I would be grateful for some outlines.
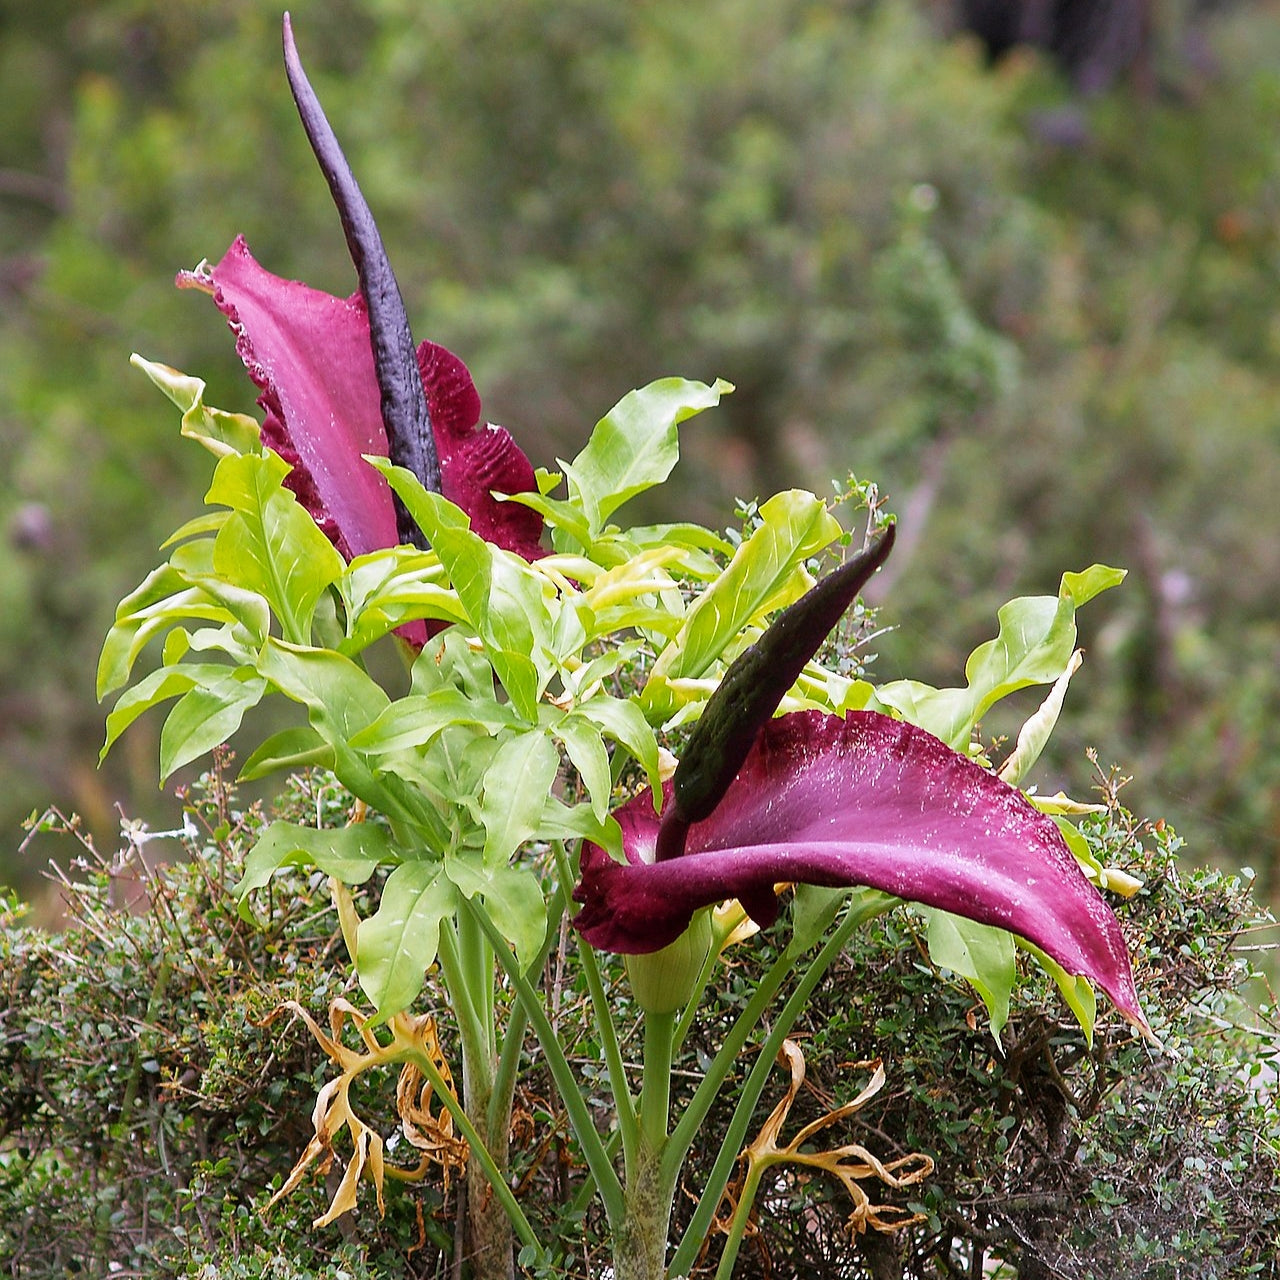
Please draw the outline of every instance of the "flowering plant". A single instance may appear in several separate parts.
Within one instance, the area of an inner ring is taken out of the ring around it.
[[[527,1032],[536,1037],[612,1232],[616,1278],[686,1275],[710,1227],[773,1060],[806,999],[856,927],[905,899],[922,906],[934,960],[974,982],[997,1033],[1007,1014],[1019,945],[1045,966],[1090,1034],[1096,984],[1138,1029],[1146,1031],[1119,925],[1099,891],[1113,886],[1071,827],[1072,801],[1031,799],[1016,788],[1048,739],[1075,666],[1075,610],[1123,576],[1102,566],[1064,576],[1058,596],[1017,599],[1002,609],[998,636],[970,657],[963,689],[939,690],[904,681],[877,687],[818,662],[819,648],[893,547],[894,527],[874,505],[858,551],[826,502],[798,489],[770,497],[737,541],[696,525],[624,526],[615,517],[631,498],[665,481],[678,461],[678,428],[733,388],[670,378],[626,395],[558,474],[532,466],[505,429],[480,423],[480,401],[464,364],[440,346],[416,345],[373,219],[302,70],[285,17],[285,64],[300,114],[341,213],[360,288],[344,301],[270,275],[238,239],[218,264],[180,275],[179,284],[208,291],[229,321],[266,415],[263,423],[206,406],[200,381],[134,357],[183,412],[183,431],[217,456],[206,513],[175,532],[168,559],[122,602],[101,654],[99,693],[125,688],[108,717],[105,751],[141,713],[173,698],[159,744],[164,776],[226,740],[264,697],[283,694],[303,716],[248,755],[245,777],[313,764],[331,770],[357,801],[350,825],[337,831],[276,822],[252,850],[239,892],[246,906],[282,865],[309,862],[329,877],[368,1014],[343,1004],[324,1043],[344,1073],[316,1106],[316,1139],[291,1179],[346,1126],[356,1148],[328,1219],[352,1206],[361,1175],[383,1188],[382,1142],[350,1109],[350,1081],[374,1064],[403,1063],[441,1110],[417,1109],[419,1138],[433,1125],[442,1151],[466,1151],[469,1245],[476,1276],[513,1274],[512,1232],[525,1260],[555,1260],[557,1243],[540,1241],[506,1178],[512,1103]],[[786,942],[673,1124],[671,1062],[732,940],[778,919],[780,885],[797,885]],[[613,1138],[602,1138],[539,986],[564,917],[573,923],[614,1107]],[[692,1224],[669,1251],[670,1210],[684,1160],[734,1062],[770,1015],[770,1026]],[[973,744],[978,721],[999,699],[1035,683],[1053,687],[997,776]],[[643,1026],[643,1069],[629,1071],[596,950],[622,954]],[[462,1070],[458,1097],[432,1023],[409,1012],[434,964],[448,994]],[[393,634],[409,662],[408,692],[393,697],[364,666],[369,647]],[[360,920],[349,889],[385,875],[376,912]],[[163,636],[161,666],[135,681],[136,659]],[[871,1157],[842,1180],[895,1176]],[[342,1049],[339,1029],[351,1017],[366,1053]],[[729,1275],[740,1229],[719,1263]]]

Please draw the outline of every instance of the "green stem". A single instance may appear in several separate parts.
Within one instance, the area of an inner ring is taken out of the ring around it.
[[[682,1164],[707,1115],[726,1079],[738,1063],[749,1038],[768,1009],[782,984],[793,968],[798,957],[789,946],[781,952],[759,982],[756,991],[733,1025],[673,1131],[665,1155],[669,1170]]]
[[[575,1077],[539,997],[519,966],[500,932],[479,903],[473,900],[464,900],[464,909],[472,914],[492,944],[496,956],[518,997],[524,1005],[589,1168],[596,1181],[612,1229],[617,1229],[624,1217],[625,1209],[622,1187]]]
[[[456,921],[442,921],[438,956],[458,1022],[462,1051],[462,1107],[474,1129],[475,1137],[467,1136],[471,1147],[466,1176],[466,1248],[473,1261],[474,1275],[491,1280],[514,1280],[512,1233],[514,1223],[502,1198],[491,1198],[488,1187],[496,1187],[495,1176],[506,1186],[510,1136],[511,1092],[499,1093],[494,1088],[497,1066],[495,1012],[495,972],[492,954],[485,937],[464,913]]]
[[[750,1220],[751,1208],[756,1197],[765,1166],[749,1163],[727,1238],[715,1275],[714,1280],[730,1280],[740,1246]]]
[[[612,1261],[615,1280],[664,1280],[670,1221],[674,1195],[674,1183],[667,1181],[662,1172],[661,1151],[652,1149],[643,1134],[632,1168],[629,1172],[625,1194],[626,1213],[621,1222],[612,1231]]]
[[[589,1168],[570,1205],[570,1216],[577,1216],[585,1213],[596,1192],[596,1183]],[[622,1144],[622,1132],[616,1128],[605,1143],[606,1153],[611,1163],[615,1159]]]
[[[693,993],[675,1030],[673,1042],[673,1054],[678,1054],[686,1038],[710,981],[713,972],[720,959],[720,951],[715,944],[714,939],[696,980]]]
[[[626,1152],[635,1150],[637,1134],[637,1118],[615,1025],[594,949],[579,937],[577,943],[579,961],[586,980],[614,1100],[618,1126]],[[575,880],[563,842],[557,841],[554,845],[558,873],[566,894]]]
[[[512,1002],[502,1043],[500,1057],[493,1081],[493,1092],[488,1115],[489,1131],[494,1132],[495,1111],[504,1104],[509,1118],[510,1101],[513,1097],[528,1020],[528,1015],[523,1002],[517,999]],[[558,935],[560,922],[567,904],[568,884],[560,884],[548,902],[548,923],[542,947],[531,969],[540,971],[545,967],[548,955]]]
[[[487,1145],[450,1087],[440,1073],[430,1055],[416,1048],[406,1049],[403,1057],[413,1063],[430,1081],[434,1090],[469,1144],[473,1156],[481,1165],[496,1195],[509,1216],[518,1237],[523,1245],[531,1245],[541,1252],[542,1247],[533,1229]]]
[[[884,894],[867,894],[847,911],[844,918],[816,956],[782,1008],[744,1084],[719,1153],[695,1211],[672,1260],[669,1273],[674,1277],[686,1275],[707,1235],[745,1138],[746,1132],[777,1055],[819,981],[841,953],[852,934],[866,922],[895,906],[899,900]],[[678,1135],[691,1142],[710,1104],[711,1098],[687,1134],[683,1132],[693,1106],[682,1118],[666,1151],[664,1163],[670,1168]],[[695,1095],[695,1102],[711,1080],[710,1070]],[[790,954],[788,948],[767,975],[771,978],[778,964]],[[677,1157],[682,1162],[688,1146]],[[742,1018],[750,1013],[754,998]],[[723,1047],[712,1069],[725,1051]],[[737,1035],[737,1023],[730,1037]]]
[[[647,1012],[644,1016],[644,1059],[639,1120],[641,1141],[651,1152],[661,1158],[668,1136],[673,1039],[675,1012],[657,1013]]]
[[[493,951],[488,941],[468,914],[462,912],[457,919],[458,947],[466,984],[471,996],[486,1050],[489,1055],[496,1055],[495,996],[495,976]]]
[[[491,1084],[493,1067],[487,1051],[490,1031],[482,1027],[476,1007],[470,974],[462,956],[458,936],[452,920],[444,919],[440,925],[438,957],[446,989],[458,1028],[465,1070],[474,1072],[483,1068],[486,1094]]]

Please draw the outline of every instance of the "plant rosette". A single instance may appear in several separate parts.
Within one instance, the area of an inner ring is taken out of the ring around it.
[[[282,866],[308,863],[332,878],[359,984],[373,1010],[360,1034],[377,1054],[377,1030],[410,1008],[434,964],[450,999],[461,1061],[462,1097],[432,1080],[469,1152],[469,1233],[490,1258],[476,1274],[511,1276],[514,1236],[526,1261],[561,1257],[573,1242],[541,1242],[506,1181],[510,1115],[527,1029],[535,1033],[589,1171],[581,1194],[600,1197],[614,1239],[617,1277],[685,1275],[710,1229],[769,1070],[806,999],[856,927],[903,900],[922,906],[932,960],[974,984],[997,1035],[1007,1017],[1020,946],[1050,973],[1090,1037],[1096,985],[1132,1025],[1147,1033],[1119,923],[1099,892],[1108,880],[1071,824],[1069,803],[1036,801],[1017,789],[1044,747],[1077,664],[1075,611],[1124,576],[1103,566],[1064,576],[1057,596],[1017,598],[1000,610],[998,635],[971,655],[961,689],[849,678],[814,656],[893,547],[894,526],[875,511],[856,553],[828,504],[805,490],[774,494],[736,541],[694,524],[622,525],[617,515],[631,499],[664,483],[679,460],[679,428],[733,389],[726,383],[664,379],[623,397],[558,473],[533,467],[506,430],[481,422],[479,397],[462,361],[434,344],[415,345],[377,228],[300,65],[286,17],[286,67],[303,122],[339,208],[360,285],[345,301],[266,273],[239,238],[217,265],[181,275],[180,284],[209,292],[229,322],[264,411],[263,423],[206,406],[202,382],[136,356],[134,360],[182,411],[182,431],[216,456],[205,512],[171,536],[168,557],[119,607],[99,661],[99,695],[123,689],[108,718],[105,752],[144,711],[173,699],[160,736],[162,777],[235,735],[248,712],[269,696],[297,704],[299,720],[250,750],[245,778],[312,766],[328,768],[359,803],[359,819],[338,830],[274,823],[251,851],[239,891],[244,908]],[[777,920],[779,885],[797,885],[788,937],[678,1116],[670,1115],[671,1065],[729,941]],[[600,1135],[539,983],[566,913],[579,933],[576,961],[594,1006],[603,1072],[612,1090],[621,1160]],[[733,1065],[769,1019],[758,1063],[739,1092],[726,1147],[673,1254],[666,1236],[683,1161]],[[979,719],[999,701],[1034,684],[1050,687],[998,777],[970,750]],[[629,1072],[595,949],[623,954],[645,1036],[641,1072]],[[392,696],[364,665],[370,647],[393,635],[407,659],[408,691]],[[358,920],[348,887],[380,880],[377,910]],[[161,664],[138,677],[138,660],[155,640]]]

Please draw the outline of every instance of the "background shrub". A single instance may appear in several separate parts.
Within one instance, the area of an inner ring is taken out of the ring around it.
[[[1137,823],[1118,803],[1085,829],[1100,859],[1145,877],[1145,888],[1120,911],[1136,955],[1143,1004],[1166,1049],[1156,1053],[1106,1013],[1089,1047],[1054,989],[1033,980],[1021,984],[998,1048],[970,989],[930,968],[912,916],[902,908],[861,933],[813,999],[797,1031],[809,1073],[788,1125],[790,1133],[859,1091],[868,1074],[851,1063],[883,1056],[889,1083],[865,1111],[831,1133],[832,1144],[859,1141],[884,1160],[920,1150],[936,1159],[935,1175],[908,1195],[867,1189],[925,1215],[897,1240],[847,1234],[848,1202],[819,1179],[779,1183],[759,1205],[760,1234],[739,1260],[739,1275],[927,1279],[983,1273],[1082,1280],[1109,1273],[1174,1280],[1278,1274],[1274,1242],[1280,1229],[1280,1127],[1275,1102],[1277,1042],[1268,1004],[1261,1029],[1242,997],[1263,990],[1235,946],[1262,923],[1244,882],[1223,872],[1187,870],[1170,827]],[[106,860],[83,846],[63,891],[71,920],[58,935],[27,927],[10,899],[0,947],[0,1252],[11,1277],[114,1273],[265,1280],[440,1275],[452,1252],[457,1186],[388,1184],[388,1216],[379,1221],[367,1187],[358,1213],[313,1231],[342,1171],[342,1144],[326,1180],[313,1174],[275,1209],[260,1212],[311,1138],[311,1105],[329,1066],[301,1022],[267,1016],[285,1000],[297,1000],[323,1024],[330,1000],[352,991],[339,928],[322,879],[286,871],[256,898],[254,922],[240,918],[228,891],[265,816],[256,808],[240,809],[222,763],[187,796],[186,861],[147,868],[132,855]],[[513,1169],[525,1206],[546,1237],[566,1240],[563,1274],[585,1278],[606,1264],[602,1223],[573,1202],[583,1173],[534,1045],[519,1099]],[[768,934],[738,947],[726,980],[710,997],[679,1066],[694,1080],[736,1003],[746,999],[772,953]],[[346,822],[348,800],[324,774],[293,778],[282,805],[294,820]],[[558,990],[561,1027],[578,1026],[581,1058],[593,1059],[587,1002],[565,982],[553,955],[546,983]],[[364,1084],[357,1106],[388,1137],[395,1128],[394,1077]],[[718,1149],[714,1115],[694,1163],[710,1163]],[[760,1121],[783,1088],[779,1072],[760,1110]],[[624,1027],[626,984],[611,974]],[[721,1126],[732,1108],[732,1088],[721,1101]],[[447,1009],[439,1009],[446,1049],[450,1041]]]

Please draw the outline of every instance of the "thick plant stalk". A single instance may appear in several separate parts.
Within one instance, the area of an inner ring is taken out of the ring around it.
[[[491,993],[494,976],[492,956],[467,920],[459,920],[459,936],[446,927],[441,934],[440,961],[453,1002],[459,1025],[463,1072],[463,1107],[500,1178],[506,1180],[509,1167],[509,1143],[512,1096],[495,1099],[494,1086],[499,1064],[485,985]],[[472,1280],[514,1280],[514,1226],[491,1183],[490,1174],[472,1149],[467,1165],[463,1240],[464,1262]],[[474,1006],[478,995],[485,1007],[483,1018]]]
[[[612,1262],[615,1280],[665,1280],[667,1247],[674,1186],[663,1176],[661,1148],[655,1149],[643,1138],[631,1166],[625,1193],[625,1214],[619,1229],[614,1234]]]
[[[473,1280],[514,1280],[514,1229],[506,1210],[494,1191],[485,1168],[472,1152],[467,1164],[464,1254],[463,1263]],[[509,1163],[510,1105],[499,1109],[491,1127],[484,1118],[489,1115],[491,1096],[481,1088],[468,1087],[466,1065],[464,1060],[464,1104],[468,1114],[476,1118],[478,1131],[501,1176],[507,1178]]]

